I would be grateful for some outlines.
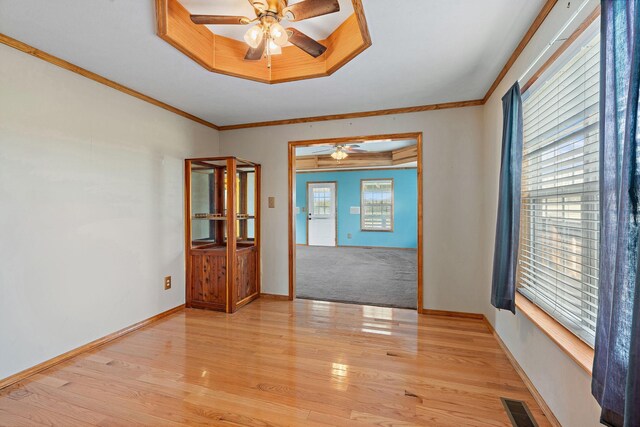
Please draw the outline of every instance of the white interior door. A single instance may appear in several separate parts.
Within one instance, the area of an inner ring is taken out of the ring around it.
[[[307,197],[308,205],[308,219],[307,223],[308,229],[308,244],[316,246],[336,246],[336,182],[310,183],[308,185],[308,193]]]

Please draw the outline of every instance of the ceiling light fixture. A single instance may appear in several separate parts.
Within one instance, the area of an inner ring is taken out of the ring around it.
[[[348,157],[348,154],[344,150],[344,146],[339,145],[335,147],[335,151],[331,154],[331,157],[338,161],[338,162]]]
[[[264,37],[264,33],[259,25],[255,25],[257,26],[252,27],[245,33],[244,38],[245,42],[252,48],[257,48],[261,43]]]
[[[322,153],[325,154],[329,154],[331,157],[339,162],[344,159],[348,157],[349,154],[354,153],[365,153],[368,151],[361,149],[359,145],[355,144],[336,144],[331,147],[323,148],[317,151],[314,151],[313,154],[318,154]]]
[[[244,59],[249,60],[259,60],[263,57],[267,57],[267,67],[271,69],[271,56],[281,54],[284,46],[289,43],[299,48],[315,58],[323,54],[328,48],[294,28],[285,28],[279,23],[284,19],[295,22],[340,11],[339,0],[305,0],[289,5],[289,0],[249,0],[257,17],[252,20],[244,16],[204,15],[191,15],[192,22],[203,25],[220,25],[224,24],[239,25],[246,25],[252,22],[259,21],[245,33],[244,40],[250,47]]]
[[[289,36],[286,31],[278,21],[277,18],[267,14],[266,16],[260,19],[260,23],[250,28],[245,34],[244,39],[247,44],[254,50],[263,52],[267,59],[267,67],[271,69],[271,59],[272,55],[278,55],[282,53],[282,47],[288,43]]]

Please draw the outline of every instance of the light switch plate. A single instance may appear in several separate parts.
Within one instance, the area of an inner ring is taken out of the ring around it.
[[[268,207],[271,208],[275,208],[275,197],[271,196],[269,197],[268,198]]]

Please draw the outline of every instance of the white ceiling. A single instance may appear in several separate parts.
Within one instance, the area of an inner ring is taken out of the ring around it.
[[[545,0],[362,0],[373,45],[330,77],[272,85],[264,84],[208,72],[155,35],[154,0],[0,0],[0,32],[192,114],[219,125],[411,106],[482,98],[541,8]],[[184,0],[193,10],[218,11],[217,4],[225,3],[224,13],[246,13],[246,0]],[[317,17],[317,30],[310,21],[305,30],[317,35],[334,25],[330,18]],[[341,6],[346,9],[348,0],[340,0]]]

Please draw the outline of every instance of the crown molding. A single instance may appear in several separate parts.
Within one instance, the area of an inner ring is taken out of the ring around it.
[[[483,98],[483,103],[486,103],[502,80],[526,47],[535,34],[559,0],[547,0],[518,45],[504,66]]]
[[[547,0],[518,45],[483,98],[481,99],[388,109],[308,117],[271,121],[256,122],[219,126],[183,111],[82,68],[0,33],[0,43],[4,44],[95,81],[199,123],[211,128],[221,131],[226,131],[249,128],[273,126],[348,119],[400,114],[484,105],[540,27],[558,0]],[[361,11],[356,11],[356,16],[360,17]]]
[[[219,130],[218,126],[212,123],[141,93],[76,65],[38,49],[4,34],[0,33],[0,43],[6,45],[52,64],[92,80],[161,108],[213,129]]]
[[[338,120],[388,115],[411,113],[464,107],[482,105],[483,101],[480,99],[474,100],[433,104],[418,106],[360,112],[318,116],[280,120],[248,123],[232,125],[220,126],[218,130],[224,131],[247,128],[286,125],[313,122]]]
[[[539,78],[568,48],[601,14],[601,7],[599,4],[577,28],[548,59],[530,78],[527,82],[521,85],[521,92],[524,94]]]

